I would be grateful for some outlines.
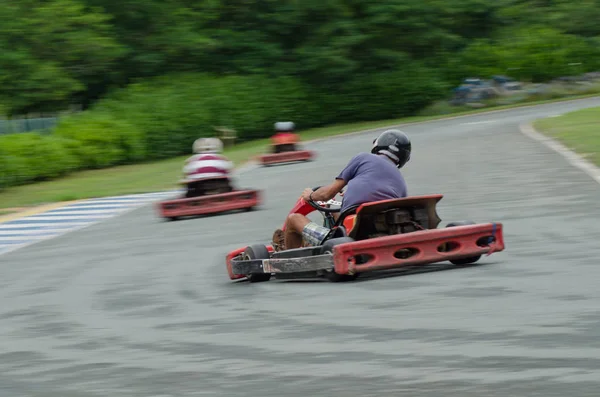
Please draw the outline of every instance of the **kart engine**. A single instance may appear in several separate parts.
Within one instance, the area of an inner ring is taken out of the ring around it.
[[[375,232],[369,235],[370,238],[390,235],[408,233],[420,230],[424,230],[424,228],[420,223],[415,220],[415,215],[411,209],[391,209],[377,214],[374,220]]]

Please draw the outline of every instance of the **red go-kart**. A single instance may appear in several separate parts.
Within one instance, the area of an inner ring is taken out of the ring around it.
[[[170,220],[176,220],[181,217],[204,215],[235,210],[243,210],[250,211],[260,203],[259,191],[246,189],[241,190],[237,190],[233,188],[231,181],[227,176],[191,181],[184,180],[179,183],[186,186],[186,191],[182,197],[174,199],[162,201],[157,204],[157,208],[161,216]]]
[[[324,277],[332,281],[342,281],[353,280],[361,273],[448,261],[456,265],[470,264],[479,260],[482,255],[504,250],[502,223],[486,223],[476,224],[470,221],[448,223],[445,228],[436,228],[441,221],[435,207],[444,195],[417,196],[366,203],[340,212],[340,203],[332,200],[326,203],[309,201],[300,198],[290,212],[306,215],[316,210],[323,214],[323,225],[332,230],[320,246],[300,248],[274,252],[272,245],[255,244],[234,250],[225,257],[230,280],[246,278],[251,282],[269,281],[273,275],[279,279]],[[341,213],[336,221],[333,213]]]
[[[295,126],[293,122],[277,122],[275,125],[276,134],[271,137],[271,153],[260,155],[258,159],[261,164],[265,166],[276,164],[311,160],[314,156],[314,152],[307,150],[302,150],[299,145],[300,138],[294,131]]]

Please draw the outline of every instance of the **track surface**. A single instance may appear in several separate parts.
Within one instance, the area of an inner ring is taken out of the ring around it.
[[[482,260],[480,266],[365,280],[352,283],[300,282],[230,283],[224,269],[224,254],[247,243],[267,241],[304,187],[328,183],[356,152],[368,150],[375,133],[342,137],[312,145],[320,154],[316,162],[250,170],[240,175],[237,185],[265,189],[265,204],[260,211],[165,223],[159,219],[150,205],[122,216],[0,257],[0,396],[369,396],[597,396],[600,389],[600,226],[600,186],[552,151],[518,133],[518,122],[600,104],[598,98],[404,127],[413,139],[413,158],[404,171],[410,194],[444,193],[438,210],[444,222],[456,219],[504,222],[507,250]]]

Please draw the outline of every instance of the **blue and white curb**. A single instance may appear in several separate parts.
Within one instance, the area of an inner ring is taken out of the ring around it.
[[[0,224],[0,255],[25,247],[34,243],[56,237],[97,223],[140,207],[149,203],[175,197],[179,191],[162,192],[112,197],[84,200],[38,214],[32,215],[9,221]]]

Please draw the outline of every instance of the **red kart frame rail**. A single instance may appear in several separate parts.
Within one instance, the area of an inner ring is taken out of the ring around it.
[[[162,217],[167,218],[175,218],[185,216],[201,215],[221,212],[239,209],[251,209],[260,203],[260,192],[256,190],[241,190],[232,192],[188,198],[182,198],[163,201],[157,204],[158,209]]]
[[[291,258],[278,258],[238,261],[234,259],[243,252],[245,247],[230,252],[226,259],[228,273],[231,280],[241,279],[252,273],[293,273],[319,271],[334,271],[342,276],[379,270],[400,268],[408,266],[421,265],[473,257],[485,254],[487,255],[504,250],[502,223],[486,223],[439,229],[431,229],[339,244],[333,247],[332,253]],[[357,256],[367,256],[366,262],[357,265]],[[267,246],[268,251],[272,252],[272,246]]]
[[[299,150],[295,151],[291,151],[279,153],[268,154],[260,155],[258,160],[264,165],[268,165],[273,164],[299,161],[306,161],[311,159],[314,157],[314,153],[309,150]]]

